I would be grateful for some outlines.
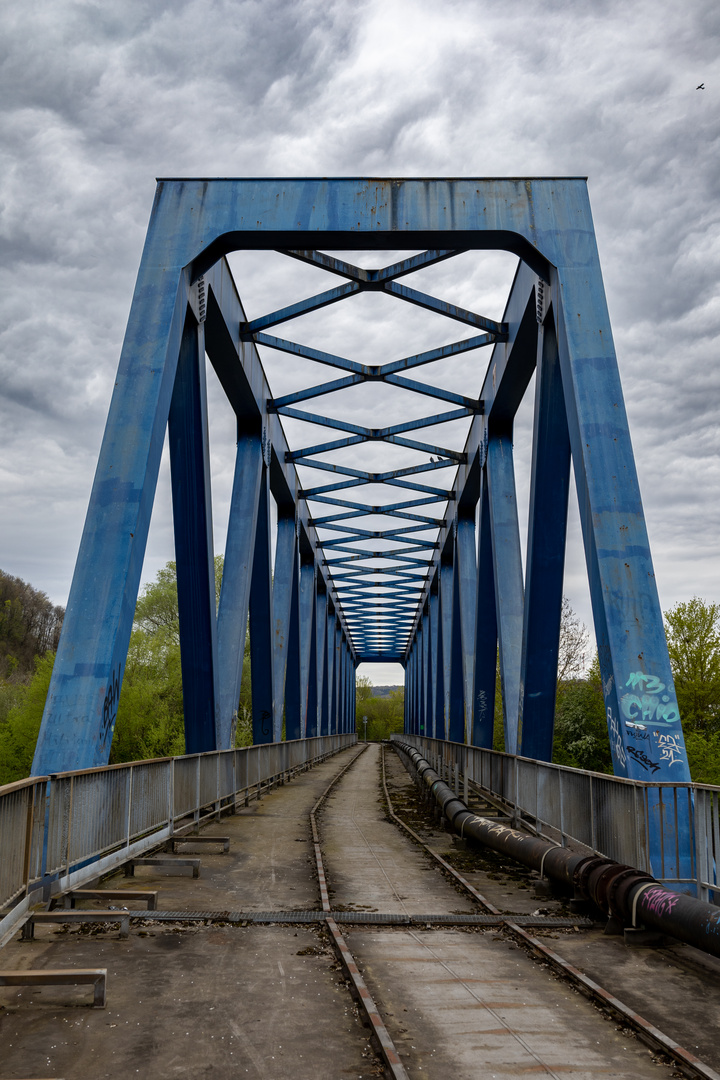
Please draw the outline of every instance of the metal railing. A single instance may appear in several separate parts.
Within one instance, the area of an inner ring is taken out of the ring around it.
[[[239,797],[333,754],[357,742],[355,733],[260,745],[240,749],[129,763],[35,778],[0,787],[0,944],[33,902],[54,892],[74,887],[154,847],[173,834],[176,823],[233,808]]]
[[[487,749],[407,734],[391,737],[419,749],[435,770],[459,793],[478,788],[504,808],[516,827],[530,827],[539,835],[564,846],[577,847],[643,870],[666,884],[693,885],[699,898],[711,902],[719,901],[718,860],[720,856],[720,786],[644,782],[564,767]],[[690,860],[681,859],[681,847],[690,848]],[[681,837],[692,836],[692,844],[681,845]]]

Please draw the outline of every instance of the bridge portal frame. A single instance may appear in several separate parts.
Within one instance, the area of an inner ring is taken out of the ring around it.
[[[231,746],[248,609],[252,625],[255,740],[278,739],[283,712],[293,734],[346,730],[352,724],[354,668],[365,656],[355,648],[310,522],[278,416],[267,409],[269,393],[254,344],[239,333],[245,317],[223,256],[235,249],[505,249],[521,258],[506,311],[507,341],[497,341],[482,392],[483,410],[474,420],[406,653],[406,729],[489,746],[498,649],[502,682],[506,750],[548,759],[551,746],[570,460],[574,470],[615,772],[636,778],[666,780],[689,780],[658,597],[584,178],[426,179],[160,179],[157,188],[33,770],[37,774],[104,764],[109,753],[166,427],[170,440],[188,751]],[[238,419],[238,446],[223,586],[215,622],[203,354],[206,349]],[[526,583],[523,579],[512,456],[512,419],[536,365],[538,369]],[[278,503],[278,554],[273,587],[270,580],[269,493]]]

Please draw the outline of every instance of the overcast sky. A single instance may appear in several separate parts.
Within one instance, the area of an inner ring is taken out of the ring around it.
[[[720,404],[718,271],[720,267],[720,7],[717,2],[513,0],[249,0],[98,3],[34,0],[2,7],[0,226],[3,248],[0,297],[0,566],[65,604],[157,176],[460,176],[587,175],[608,299],[663,608],[696,594],[720,601]],[[361,297],[331,324],[315,316],[297,321],[289,335],[357,358],[393,359],[462,335],[405,312],[391,324]],[[493,317],[500,316],[515,261],[506,255],[470,255],[432,270],[419,286]],[[250,316],[326,287],[323,276],[270,254],[234,256],[233,265]],[[211,379],[213,475],[217,550],[222,550],[232,467],[232,420]],[[169,493],[162,479],[146,558],[145,581],[173,555]],[[585,623],[591,616],[574,509],[565,589]],[[487,356],[444,374],[442,382],[478,394]],[[294,386],[306,374],[266,355],[272,389]],[[525,497],[527,440],[522,416],[516,440],[519,492]],[[378,410],[366,387],[347,406],[361,424]],[[398,671],[376,668],[369,673],[376,682],[398,682]],[[404,407],[387,397],[388,416]]]

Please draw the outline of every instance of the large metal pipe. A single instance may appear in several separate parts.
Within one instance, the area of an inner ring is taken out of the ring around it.
[[[668,889],[647,873],[600,856],[587,856],[472,813],[416,748],[394,739],[393,746],[405,754],[421,781],[431,793],[456,832],[496,851],[501,852],[552,880],[573,889],[576,897],[587,899],[608,916],[626,927],[643,925],[720,957],[720,907]]]

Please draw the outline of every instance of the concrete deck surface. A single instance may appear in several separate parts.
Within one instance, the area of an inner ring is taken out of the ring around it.
[[[335,1080],[376,1077],[383,1072],[324,929],[311,926],[156,923],[132,924],[129,940],[120,940],[116,929],[38,926],[34,942],[12,941],[0,954],[1,967],[108,967],[108,1004],[106,1010],[91,1010],[89,988],[0,988],[0,1080],[28,1078],[232,1077]],[[566,1077],[670,1078],[672,1072],[640,1043],[496,931],[356,927],[344,932],[412,1080],[480,1077],[501,1080],[534,1072]],[[104,887],[158,888],[160,909],[188,912],[318,910],[320,906],[309,827],[309,810],[332,778],[357,751],[345,751],[206,830],[232,839],[229,854],[201,851],[201,878],[144,866],[130,879],[117,874]],[[332,902],[338,909],[423,914],[473,911],[473,905],[388,818],[380,790],[380,747],[371,744],[334,789],[319,819]],[[594,931],[554,936],[553,947],[570,959],[586,956],[590,965],[606,967],[599,981],[620,997],[628,986],[663,1013],[653,1021],[666,1031],[680,1010],[670,1004],[688,986],[695,1002],[701,987],[699,968],[690,975],[658,952],[630,950],[614,941],[608,950]],[[473,877],[478,888],[506,911],[537,911],[528,876],[509,865],[461,851],[422,812],[413,787],[396,754],[386,755],[391,795],[434,845]],[[624,949],[622,964],[609,960],[617,949]],[[559,906],[543,900],[543,910]]]

